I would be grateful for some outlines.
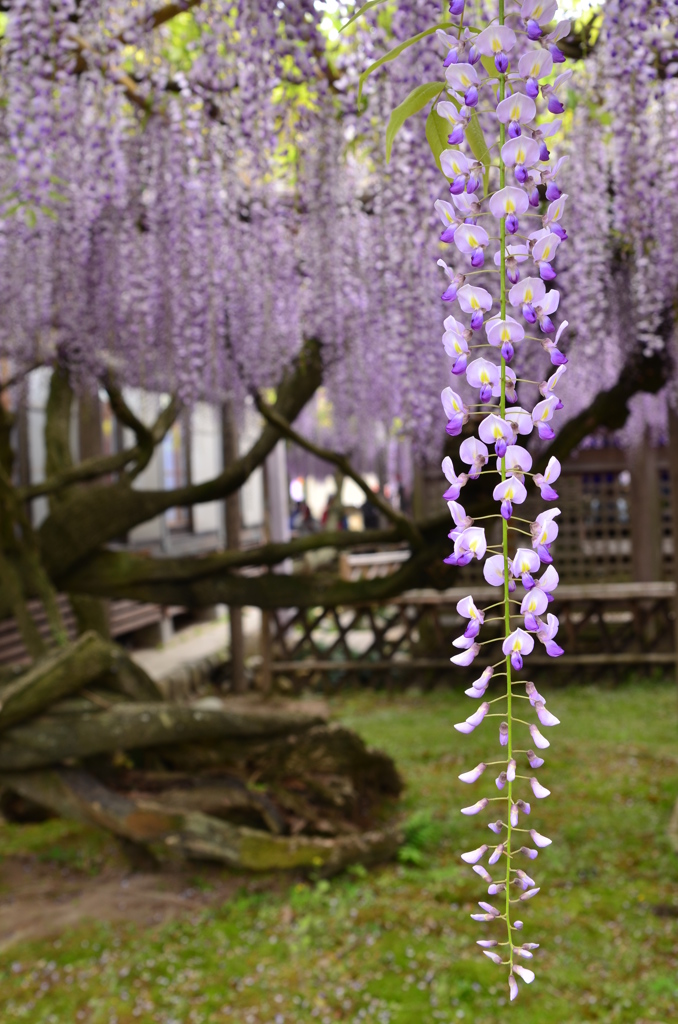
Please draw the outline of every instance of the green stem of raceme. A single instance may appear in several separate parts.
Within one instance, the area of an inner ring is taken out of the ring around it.
[[[508,781],[507,786],[507,837],[505,846],[506,856],[506,892],[505,915],[507,926],[507,936],[509,951],[509,971],[513,973],[513,948],[510,900],[510,875],[512,828],[511,824],[512,782]],[[510,634],[509,557],[508,544],[508,522],[502,519],[502,548],[504,560],[504,617],[506,636]],[[506,218],[501,218],[500,241],[501,251],[500,258],[500,313],[502,321],[506,316]],[[506,711],[508,728],[507,749],[507,761],[512,759],[512,692],[510,655],[506,655],[507,706]],[[505,166],[501,155],[505,141],[505,125],[500,122],[499,153],[499,184],[500,190],[505,187]],[[506,403],[506,360],[501,357],[501,396],[500,400],[501,418],[505,419]],[[500,102],[506,95],[506,77],[502,73],[499,77]],[[505,21],[504,0],[498,0],[499,25],[503,25]],[[501,476],[503,482],[506,478],[506,459],[501,459]]]

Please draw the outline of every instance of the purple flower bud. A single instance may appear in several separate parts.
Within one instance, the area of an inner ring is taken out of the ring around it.
[[[513,510],[511,501],[508,499],[504,499],[501,503],[500,509],[501,515],[507,522],[511,518]]]
[[[473,783],[478,780],[486,769],[485,763],[481,762],[473,769],[459,775],[458,778],[463,782],[469,784]]]
[[[514,923],[513,927],[518,930],[522,930],[523,926],[523,922],[520,920],[516,920]]]
[[[536,725],[533,724],[528,727],[535,745],[539,749],[545,749],[549,747],[550,743],[540,732]]]
[[[535,99],[539,96],[539,87],[538,82],[534,77],[529,77],[526,81],[526,93],[530,98]]]
[[[466,106],[471,107],[475,107],[478,102],[478,90],[475,85],[471,85],[466,92],[464,98]],[[550,100],[549,102],[549,110],[550,108]]]
[[[492,396],[492,384],[484,384],[479,390],[480,401],[484,403],[489,402]]]
[[[534,954],[524,947],[517,946],[519,947],[514,947],[514,954],[526,959],[532,959]]]
[[[508,127],[508,138],[510,139],[518,137],[522,135],[522,129],[520,123],[516,121],[510,121]]]
[[[541,262],[539,265],[539,271],[541,279],[545,281],[549,281],[556,278],[556,272],[548,262]]]
[[[443,563],[448,565],[457,566],[458,562],[457,556],[453,553],[452,553],[443,559]]]
[[[540,758],[533,750],[529,749],[526,754],[529,762],[530,766],[534,769],[541,767],[545,763],[544,759]]]
[[[440,236],[440,240],[444,243],[450,243],[453,241],[456,230],[457,225],[455,224],[444,229]]]
[[[488,802],[487,798],[482,798],[474,804],[464,808],[461,808],[461,813],[468,816],[477,814],[487,806]]]
[[[530,899],[537,895],[540,890],[538,886],[537,888],[533,888],[521,894],[519,898],[522,902]]]
[[[520,277],[520,273],[516,265],[512,266],[507,262],[507,267],[506,269],[507,277],[511,284],[515,284],[519,281]]]
[[[512,827],[517,827],[519,820],[519,810],[516,804],[512,804],[510,811],[510,822]]]
[[[517,767],[515,759],[511,758],[509,761],[507,766],[506,775],[507,781],[512,782],[515,780],[516,774],[516,767]]]
[[[485,911],[495,917],[500,916],[500,911],[493,906],[485,902],[479,902],[478,905]]]
[[[443,67],[448,67],[457,63],[458,61],[458,52],[456,48],[449,49],[449,51],[443,63]]]
[[[544,162],[548,162],[550,158],[550,153],[544,140],[542,139],[540,142],[540,153],[539,157],[540,161]]]
[[[500,883],[493,883],[489,885],[488,890],[488,895],[497,895],[505,891],[506,887],[505,881]]]
[[[511,579],[510,578],[508,585],[509,594],[510,593],[514,593],[516,589],[516,584],[515,580]]]
[[[478,189],[480,185],[480,178],[472,172],[469,176],[466,188],[467,194],[471,194],[475,193]]]
[[[451,146],[455,146],[460,144],[464,139],[464,127],[461,125],[457,125],[449,135],[448,138],[448,144]]]
[[[455,301],[457,297],[458,289],[458,285],[456,282],[452,282],[441,296],[441,300],[446,302]]]
[[[482,327],[483,323],[483,310],[479,309],[474,311],[471,318],[470,325],[472,330],[478,330]]]
[[[471,265],[475,268],[479,268],[483,267],[484,263],[484,252],[482,248],[478,246],[474,251],[471,257]]]
[[[526,694],[534,708],[538,703],[545,704],[544,698],[538,692],[534,683],[528,680],[525,685],[526,689]]]
[[[488,871],[480,864],[474,864],[473,871],[479,875],[486,883],[491,884],[492,882],[492,878]]]
[[[468,56],[468,62],[473,65],[477,63],[481,57],[481,53],[473,43],[469,49]]]
[[[522,313],[525,320],[529,323],[534,324],[537,320],[537,316],[535,310],[531,303],[525,303],[522,308]]]
[[[552,844],[552,840],[542,835],[532,828],[529,833],[532,840],[537,847],[544,848]]]
[[[519,227],[519,223],[518,218],[514,213],[510,213],[506,218],[506,231],[510,234],[514,234],[518,231]]]
[[[506,772],[501,772],[498,776],[495,781],[496,785],[499,790],[503,789],[507,781],[506,776]]]
[[[563,113],[565,109],[564,106],[555,93],[551,93],[548,98],[548,104],[547,102],[548,109],[551,113],[557,115]]]
[[[501,350],[501,356],[507,363],[510,362],[514,355],[514,350],[513,346],[510,341],[502,343]]]
[[[551,54],[554,63],[563,63],[566,59],[563,53],[555,43],[549,43],[548,48]]]
[[[500,858],[503,854],[506,846],[502,843],[497,846],[488,859],[488,863],[493,866]]]
[[[547,655],[553,657],[557,657],[563,654],[564,650],[553,640],[549,640],[544,644]]]
[[[529,815],[531,810],[530,804],[520,798],[516,803],[516,805],[522,813]]]
[[[560,725],[560,719],[555,717],[547,708],[545,708],[542,700],[538,700],[535,706],[535,710],[540,721],[544,726]]]
[[[476,944],[483,948],[491,948],[497,946],[497,940],[476,940]]]
[[[508,724],[504,722],[500,724],[499,731],[499,738],[501,746],[507,746],[508,742]]]
[[[549,796],[551,792],[546,787],[542,786],[536,778],[535,776],[530,779],[530,784],[535,797],[539,799],[543,799]]]
[[[523,164],[516,164],[514,171],[514,175],[516,179],[520,184],[524,184],[528,177],[528,172]]]
[[[568,236],[566,230],[557,224],[550,225],[550,230],[554,233],[563,241],[567,240]]]
[[[495,66],[497,70],[500,74],[505,74],[508,68],[509,61],[507,56],[502,50],[496,54],[494,60]]]
[[[470,864],[474,864],[478,862],[486,852],[488,848],[486,844],[485,844],[474,850],[461,854],[461,859]]]
[[[458,16],[463,13],[465,4],[465,0],[450,0],[449,7],[449,13],[454,16]]]
[[[451,369],[452,374],[457,376],[465,373],[467,367],[468,357],[468,353],[462,353],[457,358]]]
[[[523,573],[522,576],[521,581],[525,589],[528,590],[532,589],[535,585],[534,579],[532,577],[529,573]]]
[[[516,870],[516,877],[514,880],[515,884],[519,885],[524,891],[535,885],[535,881],[521,869]]]
[[[527,856],[531,860],[535,859],[538,855],[538,851],[528,847],[522,846],[518,852],[519,852]]]
[[[537,428],[539,436],[542,440],[549,440],[554,438],[555,434],[549,423],[537,423]]]
[[[540,38],[542,34],[542,30],[538,23],[535,19],[529,18],[527,21],[526,26],[528,38],[534,41]]]
[[[528,198],[529,204],[534,207],[538,207],[540,204],[540,197],[539,192],[536,186],[530,191]]]
[[[502,962],[501,956],[493,951],[485,949],[487,950],[483,950],[484,955],[491,959],[494,964],[500,965]]]
[[[502,830],[503,826],[501,821],[497,819],[497,821],[491,823],[487,826],[496,834],[500,834]]]
[[[506,439],[503,437],[501,437],[496,440],[495,445],[495,451],[498,458],[502,458],[505,456],[507,445]]]
[[[508,978],[510,1001],[512,1001],[516,999],[518,995],[518,986],[512,973]]]
[[[466,179],[465,175],[458,175],[449,186],[449,192],[455,196],[464,192],[466,185]]]
[[[517,651],[513,651],[511,654],[511,664],[513,668],[517,671],[521,670],[523,666],[523,659],[521,654]]]
[[[471,914],[470,916],[472,920],[479,922],[486,922],[494,920],[494,915],[488,914]]]
[[[543,333],[552,333],[555,331],[555,327],[550,317],[545,314],[541,314],[539,318],[539,327]]]
[[[557,366],[567,364],[568,361],[566,356],[555,347],[550,353],[550,358],[552,365]]]
[[[546,198],[549,202],[557,200],[562,195],[561,191],[557,185],[554,181],[549,181],[546,187],[545,194]]]

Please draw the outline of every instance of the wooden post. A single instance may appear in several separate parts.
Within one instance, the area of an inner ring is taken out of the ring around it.
[[[229,614],[231,641],[231,660],[232,688],[235,693],[243,693],[246,689],[243,620],[241,607],[229,606]],[[222,408],[222,441],[223,463],[226,467],[238,458],[238,438],[232,402],[226,402]],[[226,546],[231,549],[239,549],[240,539],[240,497],[238,491],[226,498],[224,514],[225,520]]]
[[[630,466],[632,479],[631,498],[631,531],[633,579],[638,582],[648,582],[661,580],[661,523],[659,481],[656,451],[650,443],[649,431],[646,430],[641,443],[632,449],[630,456]]]
[[[674,646],[676,674],[676,680],[678,684],[678,412],[669,406],[669,447],[668,452],[671,495],[671,516],[673,551],[672,576],[676,589],[674,597]]]

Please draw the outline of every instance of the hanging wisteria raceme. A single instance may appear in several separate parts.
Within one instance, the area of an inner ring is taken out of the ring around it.
[[[499,795],[482,796],[461,810],[466,816],[490,811],[489,829],[497,839],[461,855],[486,884],[491,902],[481,900],[475,920],[493,925],[492,934],[478,941],[485,956],[508,969],[510,999],[517,997],[519,979],[530,984],[536,977],[529,964],[539,943],[522,941],[521,906],[541,891],[530,864],[551,841],[531,825],[533,805],[551,794],[534,773],[545,763],[539,752],[550,745],[540,728],[559,724],[533,682],[523,678],[527,660],[538,642],[552,658],[563,653],[557,641],[558,618],[548,610],[559,580],[550,549],[558,533],[558,507],[549,506],[531,522],[517,514],[532,484],[547,503],[557,500],[558,459],[551,458],[542,474],[532,472],[532,454],[519,441],[536,431],[541,440],[553,439],[553,416],[562,406],[557,392],[568,361],[558,345],[567,321],[555,325],[560,296],[554,263],[559,248],[568,240],[562,221],[567,198],[556,181],[561,162],[552,160],[547,141],[560,127],[564,89],[571,72],[552,73],[564,59],[557,42],[570,30],[568,21],[553,26],[557,2],[498,3],[494,19],[485,27],[468,25],[463,3],[452,0],[449,11],[459,27],[444,33],[447,94],[436,108],[450,123],[449,149],[443,150],[439,162],[449,182],[450,198],[436,203],[453,266],[440,259],[448,283],[442,298],[454,309],[444,322],[443,346],[451,361],[451,372],[478,392],[476,402],[465,401],[455,386],[447,386],[441,395],[449,436],[465,435],[458,452],[465,469],[459,474],[449,455],[443,462],[455,549],[445,562],[458,566],[482,559],[485,580],[500,591],[501,599],[481,609],[469,595],[456,608],[469,625],[454,642],[453,664],[466,667],[489,651],[489,663],[466,693],[478,706],[456,729],[467,735],[492,718],[498,734],[500,756],[461,774],[461,781],[472,786],[492,766]],[[480,526],[461,503],[463,487],[484,473],[496,476],[493,497],[499,508]],[[534,345],[551,372],[543,380],[518,378],[510,365],[516,353]],[[478,143],[479,111],[485,127],[485,161]],[[489,698],[494,680],[503,692]]]

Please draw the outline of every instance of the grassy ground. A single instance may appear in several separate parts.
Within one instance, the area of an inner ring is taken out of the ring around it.
[[[508,1007],[502,970],[485,961],[473,943],[487,928],[468,919],[484,891],[481,881],[458,860],[459,852],[485,840],[483,821],[461,818],[455,809],[469,800],[469,789],[457,781],[458,772],[485,757],[494,739],[488,726],[462,738],[451,727],[469,712],[465,698],[447,693],[399,696],[364,694],[335,700],[335,714],[396,757],[407,779],[408,844],[405,863],[313,883],[297,879],[255,892],[244,889],[222,905],[145,932],[129,924],[87,924],[54,940],[16,946],[0,960],[0,1000],[3,1024],[15,1021],[98,1024],[236,1022],[240,1024],[298,1024],[343,1021],[359,1024],[417,1024],[464,1020],[478,1024],[578,1024],[583,1021],[668,1023],[678,1019],[678,859],[666,840],[666,825],[678,791],[675,688],[648,682],[612,690],[590,688],[555,691],[549,704],[562,720],[541,776],[554,795],[532,809],[533,824],[556,841],[534,864],[543,893],[525,908],[526,937],[542,943],[535,965],[538,980]],[[29,829],[3,828],[0,843],[12,857],[31,849],[33,857],[81,858],[74,868],[96,874],[106,857],[93,834],[54,822]]]

